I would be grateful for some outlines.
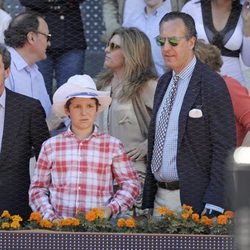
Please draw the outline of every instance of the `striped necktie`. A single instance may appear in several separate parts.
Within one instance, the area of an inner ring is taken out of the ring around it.
[[[155,140],[152,158],[151,168],[153,173],[157,172],[161,166],[162,164],[162,158],[165,139],[169,120],[170,114],[173,106],[177,91],[179,76],[174,75],[173,79],[172,84],[169,94],[168,98],[167,98],[161,113],[160,116],[158,128],[156,130],[155,136]]]

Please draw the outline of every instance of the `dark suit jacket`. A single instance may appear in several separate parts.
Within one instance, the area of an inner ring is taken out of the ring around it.
[[[207,66],[198,61],[196,65],[183,101],[179,117],[178,134],[177,159],[177,168],[180,184],[180,189],[181,203],[193,206],[194,211],[199,213],[203,210],[205,203],[213,204],[225,208],[225,190],[227,175],[225,170],[227,166],[225,162],[229,153],[235,146],[236,141],[235,132],[235,126],[233,110],[229,94],[223,79],[218,74],[214,72]],[[155,93],[153,113],[149,130],[148,151],[148,165],[143,197],[143,208],[153,208],[154,200],[157,189],[157,183],[151,171],[151,164],[155,133],[156,115],[172,76],[172,71],[163,75],[160,79]],[[189,111],[194,108],[198,108],[202,110],[203,116],[200,118],[193,118],[189,117]]]
[[[86,42],[84,34],[83,25],[80,8],[79,7],[80,3],[84,0],[56,0],[52,1],[38,0],[20,0],[20,2],[23,6],[27,7],[32,10],[36,11],[43,15],[48,25],[51,36],[51,45],[48,49],[49,53],[56,49],[70,50],[71,49],[86,49]]]
[[[0,155],[0,212],[8,209],[11,214],[20,214],[21,217],[27,218],[31,212],[28,201],[28,191],[30,183],[29,168],[29,160],[31,156],[32,148],[33,146],[36,157],[38,157],[41,145],[49,136],[47,125],[45,121],[45,116],[44,111],[39,101],[13,92],[6,88],[6,106],[2,144]]]

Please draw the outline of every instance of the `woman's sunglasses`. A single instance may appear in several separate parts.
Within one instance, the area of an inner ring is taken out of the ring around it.
[[[108,42],[106,46],[108,48],[109,48],[110,51],[113,51],[121,48],[120,45],[116,44],[112,42]]]
[[[167,40],[170,46],[174,46],[172,47],[178,46],[179,43],[181,39],[186,38],[185,36],[181,37],[175,37],[177,36],[169,37],[163,37],[159,35],[158,37],[157,35],[156,39],[155,37],[157,45],[160,46],[164,46],[166,41]]]

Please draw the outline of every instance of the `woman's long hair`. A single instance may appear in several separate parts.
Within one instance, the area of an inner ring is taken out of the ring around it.
[[[123,52],[125,68],[123,85],[120,97],[118,98],[122,99],[130,99],[140,91],[147,82],[148,80],[157,78],[156,72],[152,56],[150,41],[149,40],[145,33],[134,27],[130,28],[121,27],[115,30],[112,34],[109,40],[115,35],[118,35],[121,39],[121,48]],[[97,85],[99,89],[108,86],[113,78],[113,74],[112,70],[108,69],[104,69],[101,73],[97,75]]]

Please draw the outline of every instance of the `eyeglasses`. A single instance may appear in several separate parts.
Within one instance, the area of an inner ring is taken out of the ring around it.
[[[48,43],[51,39],[51,34],[46,34],[42,32],[38,31],[35,32],[42,35],[43,35],[47,37],[47,41]]]
[[[159,35],[158,37],[157,35],[156,39],[155,37],[157,45],[160,46],[164,46],[167,39],[169,44],[169,45],[174,47],[177,46],[178,46],[180,40],[187,37],[183,36],[184,37],[175,37],[177,36],[169,37],[163,37]]]
[[[116,44],[112,42],[108,42],[106,46],[107,49],[108,47],[110,51],[113,51],[121,48],[120,45]]]

